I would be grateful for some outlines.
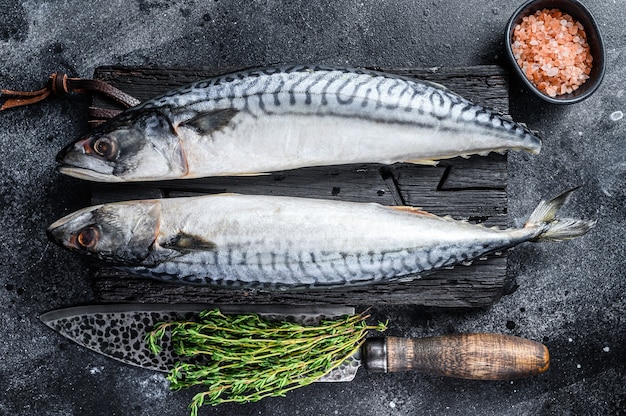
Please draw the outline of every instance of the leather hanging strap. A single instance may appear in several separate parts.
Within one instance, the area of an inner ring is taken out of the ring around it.
[[[75,78],[69,78],[65,73],[57,72],[50,76],[45,87],[36,91],[24,91],[0,90],[0,103],[1,101],[0,111],[21,106],[32,104],[43,100],[51,95],[62,95],[72,93],[82,93],[97,92],[112,99],[126,108],[134,106],[140,103],[138,99],[122,91],[103,81],[91,79]]]

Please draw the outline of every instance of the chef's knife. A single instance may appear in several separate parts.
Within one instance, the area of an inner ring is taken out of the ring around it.
[[[305,324],[313,324],[325,319],[330,319],[355,313],[354,308],[330,306],[207,305],[201,304],[178,305],[156,304],[109,304],[74,307],[52,311],[42,315],[41,320],[47,325],[78,344],[125,363],[161,372],[169,372],[176,362],[187,360],[177,356],[167,334],[161,342],[164,348],[160,354],[155,355],[148,349],[145,337],[157,323],[197,319],[200,311],[217,308],[226,314],[246,314],[255,313],[268,319],[296,321]],[[371,371],[382,372],[417,371],[460,378],[490,380],[503,380],[520,378],[543,373],[549,367],[549,354],[546,346],[533,341],[508,335],[488,334],[458,334],[424,338],[367,338],[361,350],[319,381],[351,381],[362,364]]]

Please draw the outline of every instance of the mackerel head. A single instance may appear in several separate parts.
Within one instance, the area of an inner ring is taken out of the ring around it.
[[[70,144],[58,154],[57,161],[61,163],[60,171],[79,178],[107,182],[124,181],[131,172],[142,172],[142,176],[165,178],[183,176],[187,173],[186,160],[178,137],[169,117],[158,111],[136,111],[123,113],[113,120],[98,127],[88,135]]]
[[[104,182],[141,181],[232,175],[251,175],[310,166],[322,166],[346,164],[406,162],[432,164],[441,159],[512,150],[539,152],[542,142],[536,134],[496,112],[475,104],[436,84],[373,71],[312,66],[266,68],[230,74],[198,82],[169,92],[130,109],[67,146],[58,155],[60,172],[80,178]]]

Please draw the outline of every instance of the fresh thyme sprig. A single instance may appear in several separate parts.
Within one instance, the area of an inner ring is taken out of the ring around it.
[[[148,346],[155,355],[161,351],[160,342],[168,330],[177,355],[191,359],[176,363],[168,376],[171,390],[176,390],[197,385],[207,386],[207,390],[195,395],[190,406],[192,416],[197,416],[199,407],[207,403],[214,405],[228,402],[243,403],[257,401],[269,396],[284,396],[288,391],[310,384],[328,373],[359,350],[369,330],[385,331],[387,323],[369,326],[364,321],[370,316],[365,314],[349,315],[337,320],[326,320],[315,326],[305,326],[297,323],[270,321],[255,315],[224,315],[217,309],[201,312],[199,322],[169,322],[157,324],[146,338]]]

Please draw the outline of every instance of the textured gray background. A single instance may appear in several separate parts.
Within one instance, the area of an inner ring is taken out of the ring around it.
[[[626,409],[625,364],[626,313],[623,240],[626,214],[626,117],[613,122],[610,115],[616,111],[626,112],[626,0],[586,0],[605,37],[608,63],[605,82],[591,99],[573,106],[556,107],[538,102],[513,81],[511,91],[512,116],[541,132],[545,140],[541,156],[511,155],[509,185],[511,225],[520,225],[539,200],[576,185],[584,185],[565,209],[565,214],[599,219],[597,228],[583,238],[566,243],[525,245],[511,252],[509,272],[519,283],[517,291],[487,310],[454,313],[409,307],[375,308],[375,315],[391,319],[390,335],[424,336],[454,331],[483,331],[513,334],[545,342],[552,354],[552,368],[545,375],[516,382],[474,382],[419,375],[374,375],[363,372],[350,384],[317,384],[290,393],[287,398],[268,399],[256,404],[203,409],[201,414],[346,415],[615,415]],[[63,70],[74,76],[90,77],[98,65],[253,66],[274,63],[319,63],[356,66],[457,66],[504,63],[502,33],[508,18],[520,3],[485,0],[452,1],[390,0],[276,1],[272,0],[126,1],[115,0],[104,2],[1,0],[0,5],[0,88],[37,89],[53,71]],[[193,392],[171,393],[162,375],[121,365],[72,344],[41,324],[37,316],[51,309],[89,303],[92,298],[87,272],[82,260],[46,242],[45,227],[55,219],[87,203],[86,185],[56,174],[54,156],[60,148],[86,130],[86,100],[67,96],[0,115],[0,357],[0,415],[184,415]]]

